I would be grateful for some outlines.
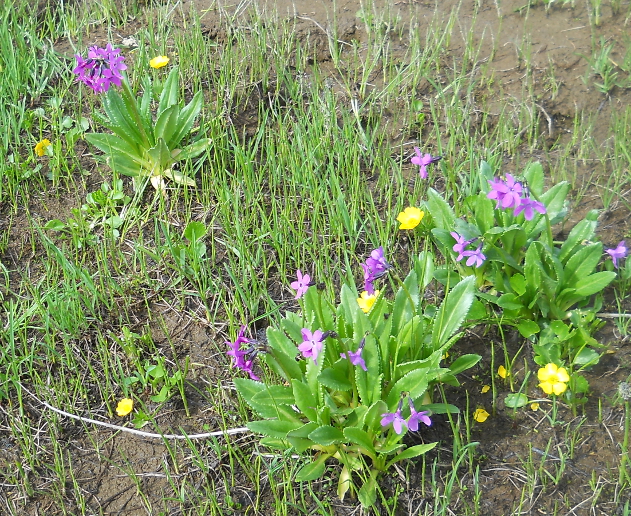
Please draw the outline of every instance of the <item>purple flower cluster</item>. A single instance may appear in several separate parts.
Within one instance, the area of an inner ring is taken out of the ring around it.
[[[613,264],[616,269],[620,266],[618,260],[624,259],[628,254],[628,250],[626,246],[624,239],[623,241],[620,241],[617,247],[612,249],[607,249],[604,251],[612,257]]]
[[[517,216],[523,212],[525,219],[529,221],[533,219],[536,211],[542,214],[546,214],[546,208],[544,204],[538,201],[531,199],[520,183],[510,174],[506,174],[506,179],[502,180],[496,177],[493,181],[488,181],[491,187],[491,191],[487,195],[488,198],[497,201],[496,208],[506,209],[510,208],[514,208],[514,216]]]
[[[471,266],[475,265],[476,268],[480,267],[486,259],[486,256],[481,252],[482,244],[481,242],[475,250],[467,250],[466,247],[478,239],[467,240],[462,236],[455,232],[450,232],[451,236],[456,240],[456,244],[452,248],[454,252],[459,253],[455,261],[460,261],[467,257],[466,265]]]
[[[242,370],[248,373],[251,379],[259,381],[261,379],[255,375],[252,369],[253,359],[256,355],[257,351],[252,345],[254,342],[244,337],[245,326],[241,326],[238,336],[235,342],[226,341],[226,343],[230,348],[226,355],[233,357],[232,366]],[[250,346],[246,350],[241,349],[243,344]]]
[[[414,432],[418,431],[419,427],[419,422],[423,423],[427,426],[431,426],[431,420],[428,411],[416,411],[412,400],[408,397],[410,411],[410,415],[407,420],[402,415],[403,397],[399,402],[398,409],[392,413],[385,413],[381,414],[381,426],[386,427],[392,423],[395,432],[400,435],[404,431],[405,427]]]
[[[443,156],[432,156],[428,153],[423,155],[418,147],[414,147],[415,153],[416,155],[411,158],[411,163],[420,167],[419,174],[422,179],[426,179],[428,175],[427,167],[431,164],[438,162]]]
[[[374,281],[386,274],[388,270],[392,267],[386,260],[384,256],[384,250],[382,246],[372,251],[369,258],[361,266],[364,272],[364,289],[369,295],[373,295],[375,291],[374,286]]]
[[[74,55],[77,61],[77,65],[72,72],[78,75],[77,80],[83,82],[97,93],[107,92],[111,83],[121,87],[122,74],[120,73],[128,68],[123,62],[125,58],[119,55],[120,49],[115,49],[108,43],[105,48],[99,48],[95,46],[89,48],[87,60],[79,55]]]

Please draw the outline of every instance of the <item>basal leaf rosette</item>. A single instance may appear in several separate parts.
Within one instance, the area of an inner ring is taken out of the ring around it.
[[[343,464],[338,493],[343,497],[353,472],[365,470],[360,476],[368,479],[359,492],[361,502],[368,505],[375,493],[373,479],[398,461],[425,453],[436,443],[407,448],[403,441],[405,433],[419,431],[431,424],[431,415],[458,410],[451,405],[431,403],[433,387],[441,382],[457,385],[456,375],[478,363],[479,355],[464,355],[446,367],[442,357],[458,338],[458,332],[474,299],[474,278],[464,279],[452,288],[438,308],[425,306],[422,294],[432,277],[434,266],[432,254],[422,253],[415,261],[415,265],[392,297],[381,293],[366,312],[359,304],[357,290],[346,285],[341,288],[339,304],[334,305],[316,288],[301,289],[302,314],[288,312],[277,327],[268,327],[264,344],[250,342],[239,346],[241,352],[256,353],[267,366],[261,380],[235,378],[236,389],[261,420],[248,423],[250,430],[263,435],[262,444],[283,450],[291,448],[300,453],[310,450],[314,453],[311,460],[297,472],[296,480],[312,480],[324,474],[326,460],[333,458]],[[370,283],[390,268],[379,250],[375,250],[366,281]]]

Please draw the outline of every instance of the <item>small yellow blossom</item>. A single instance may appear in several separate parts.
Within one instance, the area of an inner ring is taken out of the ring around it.
[[[532,402],[530,406],[531,410],[535,411],[539,410],[540,406],[539,403],[535,402]]]
[[[166,56],[157,56],[150,60],[150,66],[155,69],[161,68],[165,66],[169,63],[170,59]]]
[[[484,385],[481,389],[481,393],[483,394],[487,393],[490,389],[490,386],[488,385]]]
[[[477,408],[473,415],[474,420],[480,423],[482,423],[486,421],[490,414],[484,409],[482,408]]]
[[[510,374],[503,365],[500,365],[498,369],[498,374],[501,378],[505,379],[508,376],[510,376]]]
[[[565,368],[559,368],[555,363],[549,363],[543,368],[539,369],[537,377],[540,381],[539,387],[547,394],[561,395],[567,388],[567,382],[569,382],[570,378]]]
[[[133,400],[128,398],[123,398],[118,404],[116,409],[117,415],[122,417],[128,415],[133,409]]]
[[[404,229],[412,229],[416,227],[420,223],[424,216],[424,212],[418,208],[414,207],[408,207],[402,212],[400,212],[396,220],[400,222],[399,230]]]
[[[374,304],[379,294],[379,291],[375,291],[374,294],[369,294],[365,290],[357,300],[358,303],[363,312],[368,313]]]
[[[441,357],[442,360],[445,360],[451,355],[447,352],[445,352]]]
[[[47,148],[51,145],[51,142],[47,139],[43,139],[35,145],[35,152],[38,156],[42,156],[47,153],[46,152]]]

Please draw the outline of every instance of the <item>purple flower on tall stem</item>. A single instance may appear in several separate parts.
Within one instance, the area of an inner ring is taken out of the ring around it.
[[[466,264],[467,266],[471,266],[475,263],[476,268],[481,266],[484,262],[486,260],[486,256],[481,252],[482,243],[480,243],[476,250],[468,251],[464,251],[462,254],[463,256],[468,257]]]
[[[523,212],[526,220],[529,221],[534,218],[534,212],[536,211],[542,214],[546,214],[546,208],[544,204],[528,197],[522,197],[519,204],[515,208],[513,213],[515,217],[516,216]]]
[[[298,347],[299,350],[305,358],[313,358],[315,364],[317,365],[317,359],[322,350],[325,337],[324,333],[320,329],[312,333],[308,328],[303,328],[301,331],[303,342]]]
[[[401,413],[402,407],[402,398],[399,402],[398,408],[395,412],[391,413],[385,413],[381,414],[381,426],[385,428],[389,425],[392,424],[395,432],[400,435],[404,430],[407,426],[406,420],[402,417]]]
[[[517,182],[511,174],[506,174],[506,180],[503,181],[497,178],[492,181],[488,181],[491,187],[491,191],[487,195],[488,198],[497,201],[496,208],[502,207],[503,209],[512,208],[510,207],[516,208],[521,202],[521,196],[523,189],[521,183]]]
[[[311,277],[307,274],[303,275],[299,268],[296,273],[297,277],[297,281],[292,282],[290,285],[292,289],[296,290],[296,295],[294,299],[298,299],[302,297],[306,292],[311,284]]]
[[[419,421],[423,423],[427,426],[431,426],[431,420],[429,416],[428,417],[429,411],[423,411],[417,412],[411,399],[412,398],[408,398],[410,410],[411,414],[407,421],[407,425],[410,431],[414,432],[418,431],[419,425]]]
[[[619,242],[618,246],[614,249],[606,249],[605,252],[611,256],[613,263],[614,267],[618,269],[619,265],[618,260],[625,258],[628,254],[628,250],[624,240]]]
[[[365,337],[361,342],[356,352],[348,351],[344,353],[340,353],[340,358],[348,358],[352,365],[357,366],[359,365],[365,372],[367,372],[367,368],[364,360],[361,356],[365,343]]]
[[[419,174],[422,179],[426,179],[428,175],[427,168],[429,165],[437,162],[443,157],[439,156],[432,157],[430,153],[422,155],[420,150],[418,147],[414,147],[415,153],[416,155],[411,158],[411,163],[420,167]]]
[[[107,92],[112,83],[120,87],[122,78],[121,72],[127,69],[126,65],[123,62],[125,58],[123,56],[119,56],[120,50],[114,48],[108,43],[105,48],[99,48],[95,46],[89,48],[87,60],[77,54],[75,57],[77,61],[77,65],[72,72],[78,75],[77,80],[83,82],[97,93]]]

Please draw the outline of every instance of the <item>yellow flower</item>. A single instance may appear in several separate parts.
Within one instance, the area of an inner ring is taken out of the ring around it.
[[[133,409],[133,400],[128,398],[123,398],[118,404],[116,409],[117,415],[122,417],[128,415]]]
[[[490,389],[490,386],[486,385],[484,385],[481,390],[482,395],[483,394],[487,393]]]
[[[400,222],[399,230],[404,229],[413,229],[420,223],[424,216],[424,212],[418,208],[414,207],[408,207],[402,212],[398,215],[396,220]]]
[[[500,365],[498,369],[498,374],[501,378],[505,379],[508,376],[510,376],[510,374],[503,365]]]
[[[567,382],[569,382],[570,378],[565,368],[559,368],[555,363],[549,363],[543,368],[539,369],[537,376],[540,381],[539,387],[547,394],[561,395],[567,388]]]
[[[482,423],[486,421],[490,414],[484,409],[482,408],[477,408],[473,415],[474,420],[480,423]]]
[[[539,410],[540,406],[539,403],[535,402],[533,404],[532,402],[530,406],[531,410],[535,411]]]
[[[150,66],[155,69],[161,68],[165,66],[169,63],[170,59],[166,56],[157,56],[150,60]]]
[[[361,297],[357,299],[359,305],[363,312],[368,313],[374,304],[379,294],[379,291],[375,291],[372,295],[365,291],[361,293]]]
[[[42,156],[46,154],[46,150],[51,144],[51,143],[48,139],[44,139],[35,145],[35,152],[38,156]]]

